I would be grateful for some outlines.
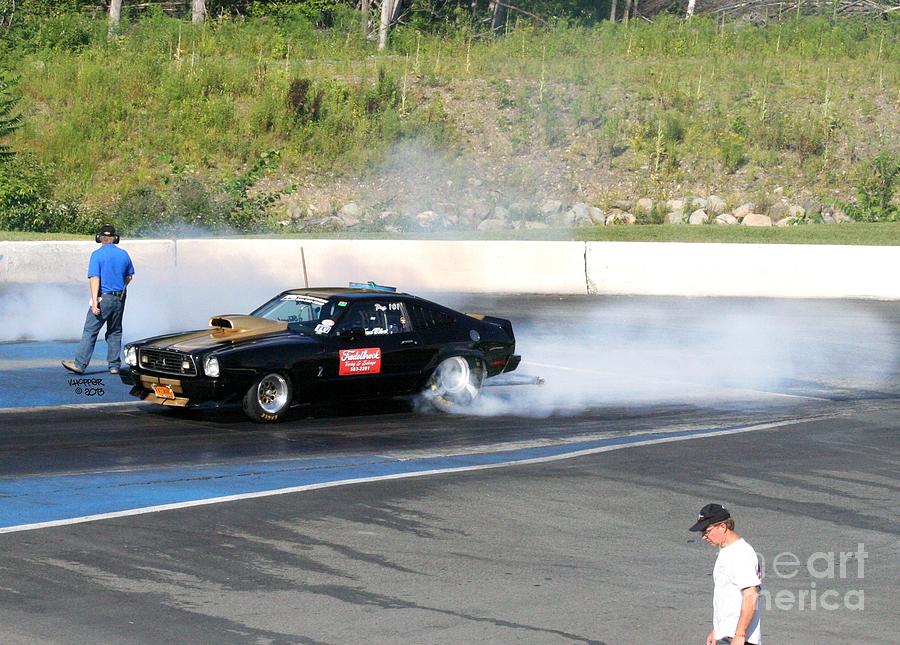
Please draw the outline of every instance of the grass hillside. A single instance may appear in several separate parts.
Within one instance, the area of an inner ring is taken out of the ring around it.
[[[20,200],[0,216],[0,229],[86,231],[99,219],[113,218],[129,233],[152,233],[177,224],[237,231],[291,230],[328,215],[352,200],[368,211],[411,214],[444,206],[482,208],[553,199],[608,207],[618,200],[720,194],[733,207],[750,200],[763,209],[780,194],[798,202],[853,202],[872,173],[873,158],[900,159],[900,21],[808,18],[763,26],[698,18],[685,23],[661,16],[656,22],[537,29],[522,23],[495,40],[460,30],[439,36],[398,28],[387,51],[379,54],[351,14],[322,30],[302,20],[215,19],[199,26],[157,14],[125,25],[117,39],[107,41],[105,21],[79,17],[55,45],[27,51],[3,49],[8,94],[18,96],[23,125],[3,139],[17,154],[0,183]]]

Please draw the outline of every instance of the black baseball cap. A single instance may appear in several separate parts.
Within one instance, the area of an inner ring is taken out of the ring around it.
[[[100,227],[98,234],[99,236],[114,237],[116,236],[116,231],[114,226],[110,224],[105,224]]]
[[[711,503],[704,506],[699,512],[697,521],[689,530],[693,532],[701,532],[711,525],[719,523],[731,518],[729,511],[723,506],[719,504]]]

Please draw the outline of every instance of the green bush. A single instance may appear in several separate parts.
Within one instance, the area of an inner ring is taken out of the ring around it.
[[[400,102],[400,89],[397,80],[387,73],[386,69],[382,66],[379,66],[375,85],[370,88],[362,90],[364,96],[364,100],[366,113],[372,115],[388,109],[396,108]]]
[[[310,30],[313,23],[323,24],[328,18],[330,14],[336,10],[339,4],[338,0],[307,0],[300,2],[289,0],[273,0],[261,1],[257,0],[250,3],[249,8],[249,15],[256,17],[263,17],[274,20],[280,27],[284,27],[290,30]]]
[[[745,139],[750,133],[750,128],[745,118],[741,115],[737,115],[732,121],[730,127],[731,132]]]
[[[0,228],[12,230],[46,230],[41,223],[44,217],[42,213],[47,203],[52,197],[53,186],[50,169],[39,163],[37,159],[30,155],[21,154],[8,158],[0,163],[0,216],[4,223]]]
[[[164,234],[171,232],[172,223],[169,209],[163,196],[154,188],[147,186],[142,186],[127,192],[118,200],[112,210],[112,216],[123,233],[132,236],[143,236],[151,233]]]
[[[171,220],[182,228],[193,228],[216,232],[226,229],[231,208],[231,204],[221,195],[209,190],[203,182],[194,177],[187,177],[177,182],[174,186],[170,195]]]
[[[76,51],[98,40],[98,36],[106,37],[105,24],[100,21],[92,21],[80,11],[92,2],[88,0],[0,0],[0,28],[3,32],[3,38],[0,38],[0,54],[6,49],[15,52],[31,52],[39,50]]]
[[[222,184],[224,199],[219,202],[219,208],[228,209],[225,213],[224,224],[233,230],[248,232],[265,229],[271,222],[268,221],[268,209],[285,193],[293,190],[294,186],[289,186],[280,191],[268,191],[252,190],[265,175],[279,165],[280,155],[275,149],[261,154],[258,160],[245,172]]]
[[[293,185],[276,192],[255,190],[256,184],[271,170],[278,166],[280,155],[275,151],[267,151],[248,170],[222,182],[204,181],[172,159],[168,159],[172,172],[168,191],[162,192],[150,186],[141,186],[126,193],[118,200],[112,210],[113,217],[124,233],[135,236],[172,235],[200,230],[213,233],[260,232],[268,230],[271,226],[268,209],[285,191],[292,190]]]
[[[304,78],[299,78],[292,81],[289,88],[286,101],[289,110],[299,121],[314,121],[319,118],[325,91],[319,88],[314,88],[311,80]]]
[[[54,185],[52,178],[52,169],[41,164],[32,154],[18,154],[0,161],[0,230],[47,232],[65,231],[70,232],[88,232],[92,227],[76,207],[53,198]]]
[[[719,158],[726,172],[733,173],[737,171],[746,161],[746,148],[743,138],[738,134],[734,132],[727,132],[720,136],[717,143]]]
[[[105,37],[105,30],[100,28],[97,22],[90,20],[78,13],[67,13],[69,12],[51,16],[41,23],[40,28],[34,37],[33,44],[38,49],[65,51],[77,51],[90,45],[91,43]]]
[[[897,183],[900,182],[900,155],[884,151],[880,153],[863,165],[859,173],[859,181],[857,185],[857,201],[844,207],[848,214],[856,220],[873,222],[884,221],[900,221],[900,205],[893,203],[893,198]]]

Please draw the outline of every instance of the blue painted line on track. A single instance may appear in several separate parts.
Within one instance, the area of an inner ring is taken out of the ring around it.
[[[430,457],[406,460],[380,456],[359,456],[328,459],[303,459],[191,468],[174,468],[52,476],[34,476],[11,480],[0,480],[0,529],[79,518],[172,504],[186,503],[238,495],[256,494],[311,485],[477,467],[486,467],[536,459],[557,457],[592,449],[621,446],[642,442],[720,434],[733,431],[730,427],[611,438],[568,444],[535,447],[497,452]]]
[[[119,377],[108,373],[106,359],[106,345],[104,341],[98,340],[91,364],[84,375],[77,375],[67,371],[60,364],[61,360],[73,358],[77,347],[76,342],[22,342],[0,343],[0,409],[51,406],[73,404],[114,403],[138,400],[128,394],[130,388],[122,383]],[[91,379],[99,382],[87,386],[76,383],[80,379]]]

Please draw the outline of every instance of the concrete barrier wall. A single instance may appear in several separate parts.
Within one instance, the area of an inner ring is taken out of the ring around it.
[[[37,241],[9,242],[0,242],[0,283],[48,284],[86,283],[89,255],[99,247],[95,242],[82,241]],[[124,242],[122,246],[128,250],[136,267],[157,267],[161,270],[175,267],[175,240],[137,240]]]
[[[395,241],[367,241],[314,240],[303,242],[310,285],[345,285],[349,281],[374,281],[382,284],[395,285],[404,290],[582,294],[587,293],[584,266],[584,244],[579,242]]]
[[[213,279],[224,288],[246,288],[265,284],[264,291],[268,296],[285,289],[303,286],[302,250],[305,240],[284,240],[198,239],[177,241],[175,275],[178,284],[186,285],[197,279]],[[153,271],[153,267],[148,267],[147,271]]]
[[[265,283],[269,292],[306,284],[317,286],[342,286],[351,281],[374,281],[381,284],[396,285],[406,290],[553,293],[587,293],[584,266],[584,244],[579,242],[382,241],[314,240],[219,240],[206,239],[177,241],[177,279],[180,284],[186,284],[193,278],[212,275],[224,285],[245,287],[250,283]]]
[[[900,299],[900,247],[831,246],[821,245],[767,245],[597,242],[587,244],[586,269],[590,293],[603,294],[632,294],[694,296],[725,296],[819,298],[863,298]]]
[[[397,286],[404,290],[513,293],[602,294],[632,294],[694,296],[735,296],[900,299],[900,247],[584,242],[446,241],[214,239],[124,241],[121,245],[131,253],[139,279],[134,286],[163,291],[170,288],[189,299],[191,284],[212,283],[224,293],[244,290],[267,294],[308,283],[313,286],[339,286],[351,281],[374,281]],[[91,242],[0,242],[0,284],[85,283],[88,256],[97,246]]]

